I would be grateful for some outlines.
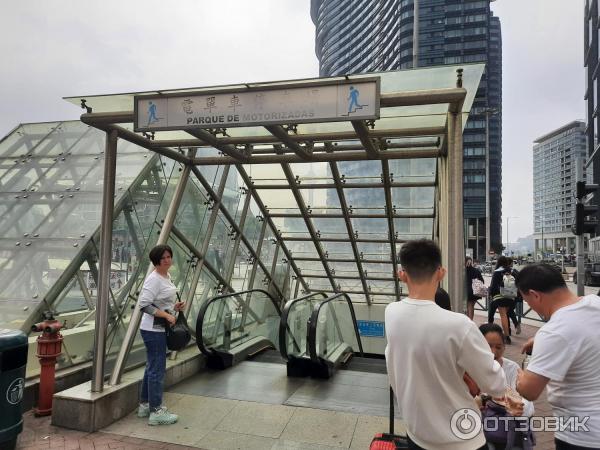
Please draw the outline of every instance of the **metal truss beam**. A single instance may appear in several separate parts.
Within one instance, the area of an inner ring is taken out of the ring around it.
[[[207,130],[199,129],[190,129],[185,132],[203,141],[206,146],[214,147],[235,160],[237,162],[242,162],[246,163],[249,162],[250,153],[239,150],[235,145],[223,143],[214,135]]]
[[[394,214],[392,218],[432,218],[435,216],[431,213],[427,214]],[[309,216],[313,218],[344,218],[344,214],[334,213],[336,214],[326,213],[309,213]],[[351,216],[354,218],[372,218],[376,219],[378,218],[383,219],[387,218],[387,214],[363,214],[353,213]],[[301,218],[304,216],[299,213],[274,213],[270,215],[275,218]]]
[[[386,213],[388,225],[389,240],[392,264],[393,266],[393,276],[394,278],[396,295],[399,300],[400,296],[400,289],[398,275],[398,265],[396,247],[396,242],[398,242],[395,230],[394,217],[394,207],[392,203],[390,183],[391,183],[391,175],[389,171],[389,166],[387,161],[382,161],[382,180],[385,186],[384,190],[386,206]]]
[[[330,242],[349,243],[352,241],[346,238],[321,237],[318,233],[314,237],[282,237],[282,240],[292,242],[308,242],[312,241],[317,242]],[[376,243],[381,244],[386,243],[390,243],[390,239],[376,239],[358,238],[354,238],[354,242],[367,243]],[[396,243],[403,243],[407,240],[396,239],[393,241]],[[310,218],[312,216],[309,215],[306,217]]]
[[[391,261],[385,261],[373,259],[367,259],[363,257],[360,261],[364,264],[391,264]],[[327,261],[333,263],[354,263],[355,261],[354,259],[336,258],[328,258]],[[311,257],[296,257],[294,261],[318,262],[321,260],[319,258]]]
[[[369,159],[378,159],[380,155],[379,146],[373,141],[369,135],[369,131],[365,121],[351,121],[352,125],[364,148],[367,154]]]
[[[370,295],[373,296],[389,296],[394,297],[396,293],[392,292],[371,292]],[[352,294],[361,295],[365,294],[361,291],[357,291],[345,290],[343,292],[347,294]],[[330,290],[322,290],[320,289],[316,291],[327,293],[333,293],[333,294],[337,293],[337,292]]]
[[[371,281],[382,281],[391,282],[395,279],[388,277],[383,277],[365,276],[364,279]],[[362,282],[362,279],[355,276],[351,276],[339,275],[337,273],[333,275],[335,279],[351,280],[360,281]],[[303,274],[305,278],[325,279],[329,278],[325,275],[319,275]],[[365,297],[369,297],[370,293],[368,290],[365,294]]]
[[[216,279],[218,283],[225,287],[229,292],[233,292],[233,289],[228,281],[221,274],[218,269],[213,266],[210,262],[205,259],[205,254],[201,253],[187,237],[175,226],[173,226],[172,231],[173,235],[196,257],[198,261],[203,261],[203,264],[196,264],[196,271],[201,272],[204,266],[210,274]],[[196,286],[192,286],[194,291]]]
[[[258,155],[250,157],[245,163],[250,164],[285,164],[296,163],[319,162],[344,161],[361,161],[369,159],[365,151],[349,151],[340,153],[332,152],[312,153],[310,161],[294,154],[280,154]],[[387,150],[379,153],[377,159],[387,160],[388,159],[419,159],[436,158],[440,156],[440,150],[436,149],[423,149],[418,148],[414,149]],[[198,165],[221,165],[238,163],[239,161],[234,158],[226,157],[200,157],[192,159],[192,163]]]
[[[312,161],[312,151],[308,148],[302,146],[297,142],[291,139],[287,131],[280,125],[275,125],[271,126],[266,126],[265,129],[270,133],[277,138],[287,147],[293,151],[297,155],[304,160],[308,161]]]
[[[263,270],[267,275],[270,273],[261,259],[259,258],[257,253],[249,241],[244,234],[242,229],[238,225],[225,206],[221,201],[221,199],[208,182],[197,167],[192,166],[192,171],[198,180],[207,192],[210,197],[218,203],[218,208],[232,228],[241,238],[252,257],[256,259]],[[281,297],[283,293],[277,283],[272,283]]]
[[[341,208],[344,216],[344,220],[354,256],[356,265],[358,269],[360,280],[364,290],[367,303],[371,305],[371,299],[369,295],[369,289],[361,261],[361,256],[357,246],[357,237],[353,229],[352,223],[349,216],[350,212],[347,204],[339,171],[336,163],[330,163],[330,167],[336,190],[338,195]]]
[[[242,165],[236,164],[237,169],[246,186],[250,191],[261,213],[271,229],[273,234],[277,240],[282,241],[281,248],[283,251],[287,260],[289,261],[296,276],[300,281],[303,287],[307,291],[311,290],[302,277],[300,271],[293,260],[291,253],[281,238],[280,233],[273,221],[268,211],[254,187],[250,178]]]
[[[119,137],[134,144],[153,151],[174,160],[186,165],[190,163],[190,158],[179,152],[163,146],[158,146],[152,145],[153,141],[126,129],[116,125],[104,124],[97,125],[94,120],[90,120],[90,116],[94,114],[85,114],[81,116],[82,122],[108,132],[113,131],[117,131]]]
[[[326,260],[325,254],[321,246],[317,233],[311,220],[305,203],[301,193],[296,187],[297,183],[289,164],[282,164],[281,167],[287,179],[297,204],[300,210],[306,226],[309,232],[311,239],[313,242],[332,287],[335,292],[340,292],[335,282],[330,268]]]
[[[371,183],[349,182],[345,181],[353,178],[341,177],[344,181],[343,186],[344,189],[380,188],[385,188],[384,183]],[[390,183],[388,187],[395,188],[403,188],[426,187],[435,187],[435,182],[431,181],[416,181],[412,182],[402,182]],[[335,183],[302,183],[297,185],[298,189],[304,190],[311,189],[335,189]],[[267,189],[274,190],[289,189],[288,184],[258,184],[256,179],[254,185],[256,189]]]

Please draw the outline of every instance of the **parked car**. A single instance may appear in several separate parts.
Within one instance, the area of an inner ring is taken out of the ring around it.
[[[600,285],[600,263],[586,263],[584,267],[585,267],[585,274],[584,285],[592,286],[596,285]],[[573,283],[577,283],[577,270],[573,274]]]

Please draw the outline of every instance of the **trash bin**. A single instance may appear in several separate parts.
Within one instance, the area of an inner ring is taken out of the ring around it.
[[[26,334],[18,330],[0,329],[0,412],[0,449],[15,449],[18,434],[23,430],[22,408],[21,404],[25,385],[25,376],[28,348],[28,339]]]

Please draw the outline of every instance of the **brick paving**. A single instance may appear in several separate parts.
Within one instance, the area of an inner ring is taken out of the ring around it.
[[[90,450],[94,449],[101,450],[139,450],[148,449],[197,450],[197,447],[190,447],[144,439],[101,432],[89,433],[66,429],[53,426],[50,422],[50,417],[36,418],[31,411],[24,414],[24,429],[17,442],[17,449],[22,450],[47,449],[66,450]]]

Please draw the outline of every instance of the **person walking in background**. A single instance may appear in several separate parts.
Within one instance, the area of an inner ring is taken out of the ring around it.
[[[480,411],[463,380],[466,371],[477,385],[493,396],[503,396],[505,389],[505,377],[499,363],[495,361],[487,343],[475,324],[463,314],[445,310],[435,304],[434,300],[438,287],[446,272],[441,263],[441,254],[437,245],[431,240],[422,239],[405,242],[400,251],[401,269],[398,276],[408,287],[408,298],[389,304],[385,311],[385,327],[387,338],[385,353],[388,376],[399,406],[399,412],[406,424],[410,449],[463,450],[485,449],[485,438],[482,430],[469,440],[462,439],[452,431],[451,418],[464,409]]]
[[[167,348],[165,327],[176,323],[175,311],[182,311],[186,303],[176,301],[176,287],[172,282],[168,272],[172,264],[173,250],[167,245],[157,245],[149,253],[149,257],[154,267],[153,271],[146,277],[138,301],[138,307],[142,310],[143,314],[140,325],[140,332],[146,349],[147,361],[141,388],[140,399],[137,415],[141,418],[148,417],[148,425],[167,425],[177,422],[178,416],[168,411],[166,407],[162,405],[163,385],[166,368],[166,354]]]
[[[476,301],[481,298],[481,297],[474,294],[473,287],[473,280],[480,280],[483,285],[484,280],[480,270],[473,266],[473,261],[471,257],[467,257],[465,262],[466,278],[467,306],[467,315],[472,321],[474,317],[474,310]]]
[[[531,359],[526,369],[517,376],[516,390],[525,398],[531,401],[537,400],[547,386],[547,396],[555,417],[567,425],[555,432],[556,450],[600,449],[600,298],[594,294],[579,298],[569,290],[559,269],[547,264],[535,264],[524,267],[516,278],[516,284],[524,299],[532,309],[547,321],[525,345],[523,351],[532,351]],[[570,426],[575,420],[586,428]]]
[[[511,344],[508,314],[509,309],[514,306],[516,294],[516,288],[513,296],[506,293],[506,289],[510,287],[514,287],[514,279],[511,274],[510,259],[504,256],[500,256],[497,261],[496,267],[493,273],[488,295],[493,299],[489,306],[488,317],[488,323],[493,323],[496,309],[499,309],[502,327],[505,337],[505,343]]]

